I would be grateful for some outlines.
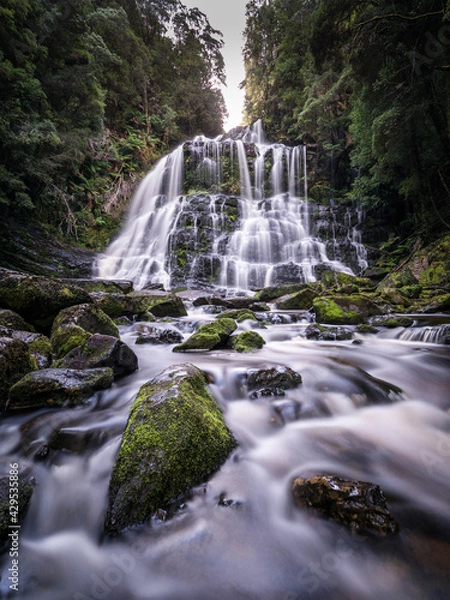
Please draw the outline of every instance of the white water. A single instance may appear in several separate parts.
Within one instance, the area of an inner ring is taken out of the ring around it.
[[[231,175],[237,167],[240,183],[239,216],[232,233],[225,236],[222,229],[213,231],[213,239],[209,252],[200,243],[196,254],[209,253],[208,260],[220,261],[220,269],[211,284],[230,290],[247,291],[269,285],[315,281],[315,267],[325,265],[334,270],[352,273],[351,268],[340,261],[328,259],[325,242],[311,235],[311,217],[308,196],[306,146],[292,148],[281,144],[269,144],[265,140],[261,122],[257,123],[239,140],[196,138],[189,146],[198,180],[213,190],[204,200],[214,207],[219,201],[224,178],[222,162],[226,154],[229,159],[229,168]],[[98,260],[95,274],[103,278],[129,278],[138,289],[150,284],[162,284],[167,290],[173,286],[173,257],[178,248],[170,242],[176,238],[180,216],[190,205],[183,193],[184,160],[187,150],[182,146],[162,160],[140,185],[132,202],[127,221],[118,237]],[[348,237],[355,249],[355,255],[359,269],[368,266],[363,254],[364,249],[356,228],[349,226]],[[196,286],[195,271],[198,255],[191,260],[191,269],[186,278],[190,285]],[[202,234],[196,225],[191,233],[196,240]],[[270,173],[266,172],[269,159],[271,163]],[[220,242],[221,252],[216,251]]]
[[[258,330],[268,342],[262,351],[246,356],[226,351],[180,356],[167,347],[133,344],[141,324],[121,329],[122,337],[139,355],[140,371],[118,382],[111,390],[94,395],[86,406],[71,410],[46,409],[2,418],[0,444],[3,468],[15,461],[35,479],[35,491],[20,536],[20,593],[8,592],[6,574],[11,562],[8,555],[3,556],[0,595],[23,600],[296,600],[326,598],[352,600],[436,600],[446,598],[450,583],[450,414],[450,356],[448,347],[386,339],[375,335],[360,336],[361,344],[308,342],[303,336],[309,320],[301,312],[293,322]],[[132,402],[140,386],[169,365],[184,361],[193,362],[209,374],[212,392],[223,409],[227,423],[239,441],[239,448],[173,519],[164,523],[153,521],[112,540],[102,540],[101,533],[109,477]],[[330,474],[379,484],[400,527],[399,535],[382,539],[351,535],[346,529],[294,507],[289,486],[295,476]],[[280,398],[249,400],[242,382],[245,372],[266,365],[288,365],[303,375],[303,385]],[[171,325],[185,332],[208,317],[198,309]],[[44,443],[53,446],[45,463],[32,458]],[[219,505],[220,497],[231,501],[231,506]],[[280,320],[291,321],[287,314],[280,313]]]

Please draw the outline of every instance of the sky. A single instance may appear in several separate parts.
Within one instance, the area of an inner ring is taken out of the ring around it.
[[[243,39],[242,34],[245,27],[245,8],[247,0],[182,0],[183,4],[189,8],[196,7],[207,16],[212,27],[222,32],[224,43],[222,51],[225,63],[227,87],[222,89],[229,116],[224,125],[226,132],[241,123],[244,98],[244,90],[239,90],[239,85],[244,78],[244,68],[242,55]]]

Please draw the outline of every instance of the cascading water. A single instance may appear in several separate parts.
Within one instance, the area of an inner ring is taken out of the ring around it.
[[[245,291],[270,285],[316,281],[315,270],[319,264],[336,271],[353,272],[349,262],[328,257],[326,244],[317,236],[311,234],[312,209],[308,197],[307,172],[307,150],[306,146],[288,147],[282,144],[269,144],[265,140],[261,122],[257,122],[254,126],[243,131],[239,140],[223,137],[213,140],[201,137],[186,143],[160,161],[141,183],[132,202],[129,215],[121,233],[97,262],[96,275],[105,278],[129,278],[138,289],[150,284],[162,284],[167,289],[180,285],[216,287]],[[354,226],[349,228],[345,243],[350,243],[354,256],[352,262],[358,269],[368,265],[361,259],[363,247]]]

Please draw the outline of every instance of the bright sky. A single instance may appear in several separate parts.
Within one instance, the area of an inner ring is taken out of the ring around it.
[[[223,33],[224,46],[222,52],[225,63],[227,87],[222,89],[229,116],[224,125],[226,132],[241,123],[244,98],[244,90],[239,90],[239,85],[244,78],[244,70],[242,54],[243,40],[242,34],[245,27],[245,12],[246,0],[182,0],[183,4],[189,8],[196,7],[207,16],[211,25],[214,29],[219,30]]]

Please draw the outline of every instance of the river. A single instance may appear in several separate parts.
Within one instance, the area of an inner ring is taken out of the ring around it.
[[[267,342],[263,349],[247,356],[226,350],[181,355],[171,352],[172,346],[135,345],[139,325],[121,327],[121,338],[137,352],[140,367],[136,373],[118,381],[110,390],[98,393],[80,408],[39,410],[4,417],[1,424],[0,447],[3,468],[15,462],[34,479],[34,492],[19,537],[19,591],[10,590],[8,578],[12,558],[6,553],[2,560],[1,596],[31,600],[294,600],[329,598],[335,600],[436,600],[450,597],[450,346],[399,339],[400,331],[355,336],[352,342],[319,342],[306,340],[304,334],[309,318],[301,312],[293,317],[282,314],[265,329],[257,329]],[[140,386],[169,365],[191,361],[209,374],[211,390],[240,446],[207,484],[197,487],[190,498],[169,520],[155,520],[112,539],[103,539],[102,532],[109,479],[132,402]],[[295,507],[289,489],[294,477],[327,474],[376,483],[384,490],[388,507],[399,524],[399,533],[388,537],[352,535],[347,529]],[[281,398],[250,399],[243,383],[245,373],[262,365],[286,365],[300,373],[304,383]],[[171,323],[187,337],[195,324],[209,316],[192,307],[188,316]]]

